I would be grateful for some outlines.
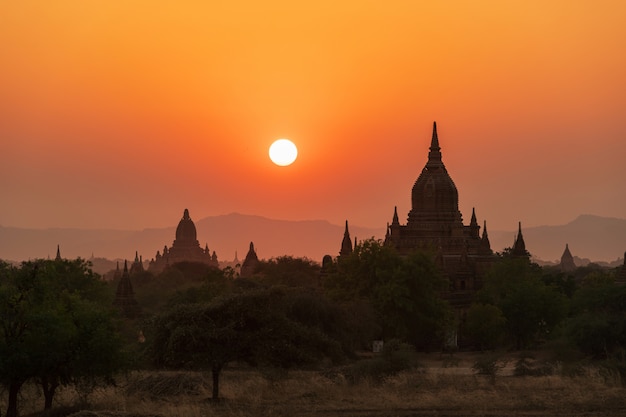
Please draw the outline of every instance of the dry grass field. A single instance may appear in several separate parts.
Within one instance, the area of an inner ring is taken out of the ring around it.
[[[368,378],[357,382],[350,382],[339,372],[297,371],[283,372],[267,370],[230,368],[223,372],[221,387],[222,401],[216,404],[210,401],[211,385],[210,375],[197,372],[134,372],[119,378],[118,386],[99,389],[84,396],[72,389],[64,389],[58,395],[56,407],[62,407],[80,403],[80,411],[75,411],[72,417],[145,417],[149,416],[182,417],[313,416],[369,417],[396,416],[593,416],[626,415],[626,391],[619,376],[590,367],[583,369],[575,376],[554,375],[535,377],[513,376],[510,362],[493,381],[489,376],[474,374],[471,368],[477,356],[469,355],[444,356],[433,354],[421,356],[423,368],[404,372],[377,383]],[[31,387],[24,392],[21,404],[22,416],[39,411],[44,399]]]

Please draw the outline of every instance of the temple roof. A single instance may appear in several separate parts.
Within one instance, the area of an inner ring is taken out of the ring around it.
[[[198,245],[197,240],[197,234],[195,225],[193,221],[191,220],[188,209],[185,209],[183,216],[178,225],[176,231],[176,238],[175,243],[183,243]]]
[[[434,122],[428,161],[414,184],[412,191],[412,208],[409,214],[409,223],[440,222],[462,224],[462,218],[458,206],[458,191],[453,181],[447,171],[442,161],[442,156],[438,138],[436,122]]]

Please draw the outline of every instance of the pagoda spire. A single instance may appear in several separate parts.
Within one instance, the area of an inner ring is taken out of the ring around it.
[[[521,220],[518,225],[518,232],[514,245],[512,249],[512,255],[515,257],[528,257],[528,253],[527,253],[524,239],[522,233],[521,224]]]
[[[566,272],[570,272],[576,269],[576,265],[575,264],[574,259],[569,249],[569,247],[567,243],[566,242],[566,246],[561,258],[560,264],[559,264],[561,271]]]
[[[472,208],[472,214],[470,223],[469,228],[470,226],[470,231],[472,238],[478,239],[480,237],[479,234],[479,230],[480,228],[477,222],[477,220],[475,212],[475,208]]]
[[[439,144],[438,138],[436,120],[433,124],[433,129],[431,141],[430,150],[428,157],[428,162],[427,166],[442,165],[442,157]]]
[[[392,222],[392,226],[399,225],[399,220],[397,210],[397,206],[394,207],[394,212]]]
[[[344,235],[341,246],[340,255],[341,256],[347,256],[351,254],[353,250],[353,247],[348,227],[348,221],[346,220],[345,224],[345,228]]]
[[[62,258],[60,254],[60,246],[58,243],[57,248],[57,250],[55,260],[58,261],[62,260]]]
[[[483,232],[481,240],[481,248],[491,253],[490,241],[489,241],[486,223],[486,219],[485,221],[484,219]]]

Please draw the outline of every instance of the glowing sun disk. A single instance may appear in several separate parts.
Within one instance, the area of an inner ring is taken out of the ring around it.
[[[269,156],[273,163],[279,166],[287,166],[291,164],[296,160],[298,152],[296,145],[291,141],[287,139],[279,139],[272,143],[269,149]]]

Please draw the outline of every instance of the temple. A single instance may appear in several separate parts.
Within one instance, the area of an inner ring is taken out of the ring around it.
[[[353,251],[353,247],[348,228],[348,222],[346,219],[345,226],[344,237],[342,241],[341,247],[339,255],[341,257],[349,256]]]
[[[256,269],[259,264],[259,260],[255,250],[253,242],[250,242],[249,250],[241,266],[240,273],[240,277],[244,278],[248,278],[254,275]]]
[[[575,270],[576,269],[576,265],[575,264],[574,259],[569,249],[568,245],[567,243],[564,252],[561,257],[561,261],[560,262],[559,267],[562,272],[570,272]]]
[[[119,308],[123,316],[129,318],[134,318],[139,314],[140,310],[139,306],[134,296],[134,291],[130,280],[130,276],[128,268],[127,261],[125,261],[123,271],[121,275],[119,275],[119,262],[117,266],[116,275],[121,277],[117,287],[113,305]]]
[[[207,244],[203,250],[197,239],[197,234],[195,225],[190,217],[188,209],[185,209],[182,218],[177,226],[175,238],[171,248],[164,246],[163,253],[157,252],[155,258],[150,261],[148,271],[155,273],[160,273],[167,267],[180,262],[197,262],[216,267],[219,267],[217,256],[215,252],[211,253]]]
[[[417,249],[431,252],[435,257],[435,261],[449,283],[449,288],[443,295],[453,307],[464,311],[470,305],[474,294],[482,285],[482,277],[495,259],[491,249],[485,220],[481,236],[475,210],[473,209],[469,225],[464,225],[458,206],[458,191],[443,162],[436,124],[434,122],[430,147],[426,164],[414,184],[411,193],[411,207],[406,224],[401,224],[396,207],[385,237],[385,244],[394,246],[403,256]],[[524,245],[520,224],[519,244]],[[521,246],[517,249],[525,252],[525,246]]]

